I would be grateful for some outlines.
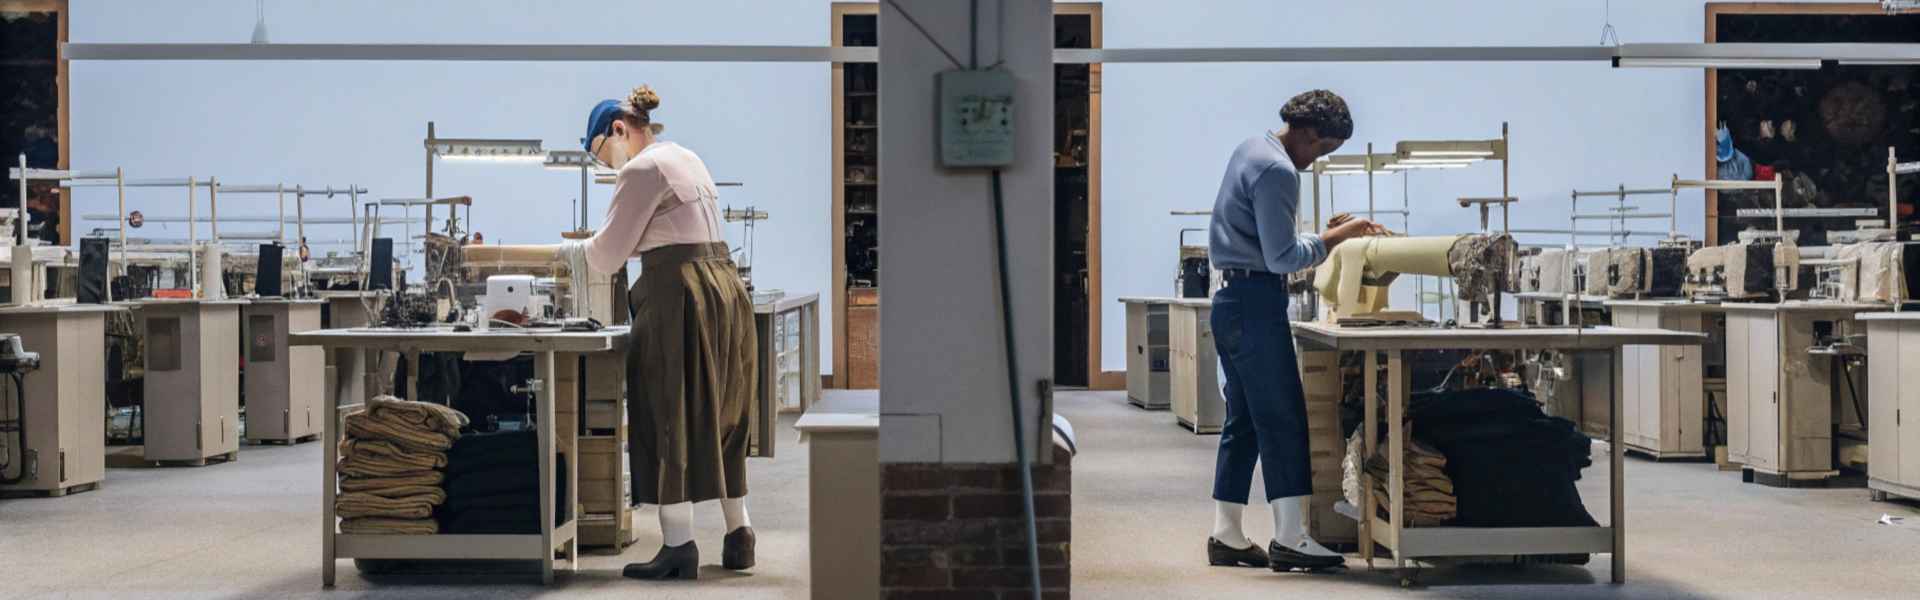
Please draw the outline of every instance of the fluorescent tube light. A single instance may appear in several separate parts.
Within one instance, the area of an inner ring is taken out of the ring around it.
[[[575,170],[585,167],[591,167],[595,165],[595,159],[585,151],[567,150],[548,151],[544,159],[544,166],[549,169],[560,170]]]
[[[543,161],[547,160],[547,154],[541,147],[540,140],[472,139],[448,139],[443,138],[431,140],[427,145],[430,151],[436,156],[447,159],[460,160],[522,160]]]
[[[1689,68],[1815,70],[1821,68],[1822,62],[1816,58],[1717,58],[1650,57],[1646,58],[1619,58],[1615,60],[1615,68]]]

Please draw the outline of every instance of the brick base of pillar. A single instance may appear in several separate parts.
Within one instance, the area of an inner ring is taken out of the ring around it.
[[[1029,599],[1031,591],[1019,468],[1008,464],[890,463],[882,465],[882,597],[888,600]],[[1034,465],[1035,517],[1044,598],[1064,600],[1070,597],[1071,455],[1056,447],[1052,464]]]

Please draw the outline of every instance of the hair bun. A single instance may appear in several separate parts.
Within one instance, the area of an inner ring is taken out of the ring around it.
[[[635,109],[643,113],[648,112],[660,106],[661,102],[660,96],[650,86],[642,85],[633,89],[628,98],[628,103]]]

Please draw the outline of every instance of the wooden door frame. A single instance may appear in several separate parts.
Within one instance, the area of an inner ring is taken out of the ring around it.
[[[57,169],[70,169],[71,143],[69,75],[69,63],[62,48],[56,48],[56,81],[58,98],[56,135],[59,139]],[[62,47],[68,42],[71,18],[69,0],[0,0],[0,12],[51,12],[56,14],[57,26],[57,43]],[[59,230],[62,241],[71,244],[71,229],[74,218],[71,207],[71,191],[60,188],[59,208],[61,219]],[[10,165],[13,157],[6,157]]]
[[[1877,2],[1820,3],[1798,2],[1710,2],[1705,4],[1704,43],[1717,43],[1717,17],[1723,15],[1874,15],[1886,14]],[[1705,127],[1707,140],[1715,139],[1719,117],[1717,108],[1717,69],[1705,69]],[[1718,193],[1712,189],[1705,192],[1705,243],[1709,246],[1718,245]],[[1714,179],[1718,169],[1714,143],[1709,142],[1705,146],[1703,179]]]
[[[1125,389],[1124,371],[1103,371],[1101,357],[1103,303],[1101,245],[1101,110],[1100,89],[1103,64],[1090,64],[1088,155],[1088,235],[1086,251],[1088,259],[1088,375],[1090,389],[1112,390]],[[848,343],[846,326],[845,191],[842,182],[845,166],[843,151],[845,142],[844,67],[842,63],[833,63],[830,87],[830,109],[832,113],[833,174],[829,178],[832,196],[830,231],[832,243],[832,281],[834,316],[832,341],[834,350],[833,370],[829,387],[844,388],[849,384],[847,369]],[[1103,5],[1099,2],[1060,2],[1053,4],[1055,15],[1090,15],[1093,48],[1103,48]],[[831,5],[830,46],[841,47],[843,18],[850,15],[878,15],[880,5],[875,2],[836,2]]]
[[[1125,371],[1104,371],[1102,361],[1103,295],[1102,291],[1101,224],[1102,207],[1101,196],[1102,161],[1101,138],[1101,84],[1103,64],[1093,62],[1089,66],[1088,181],[1088,231],[1086,252],[1088,273],[1088,388],[1098,390],[1117,390],[1125,388]],[[1090,17],[1091,48],[1103,48],[1103,5],[1099,2],[1058,2],[1053,5],[1055,15],[1085,15]]]
[[[831,189],[830,237],[832,246],[830,294],[833,306],[831,343],[834,351],[832,374],[827,387],[843,389],[849,385],[848,363],[847,306],[845,228],[845,97],[845,63],[835,62],[831,64],[830,107],[832,115],[831,136],[832,170],[828,179]],[[879,15],[878,2],[834,2],[831,6],[830,47],[842,47],[844,19],[852,15]]]

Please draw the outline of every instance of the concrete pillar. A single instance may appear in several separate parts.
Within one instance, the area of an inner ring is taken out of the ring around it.
[[[881,461],[896,463],[1011,463],[1015,458],[998,300],[993,208],[987,169],[946,169],[939,164],[935,75],[957,66],[908,20],[909,14],[964,65],[975,52],[980,66],[996,65],[1015,76],[1016,164],[1002,171],[1011,294],[1028,456],[1043,461],[1038,440],[1051,440],[1038,383],[1050,377],[1052,350],[1053,122],[1052,5],[1048,0],[979,1],[977,39],[970,45],[970,2],[943,0],[900,0],[882,5],[880,27],[880,285],[884,298],[881,307]]]

